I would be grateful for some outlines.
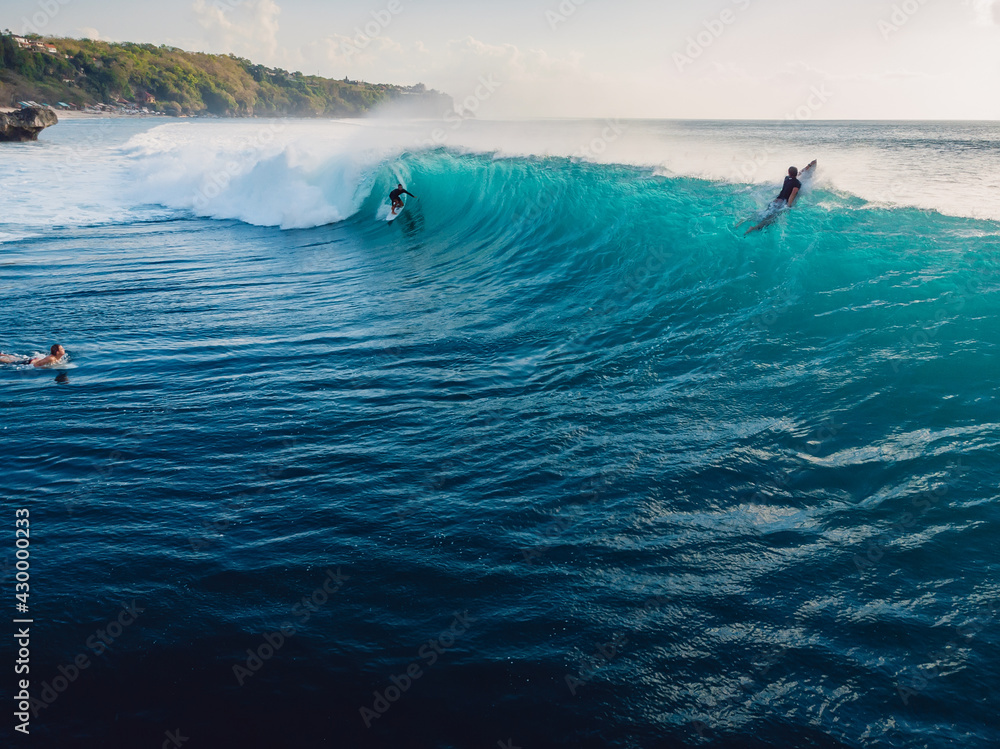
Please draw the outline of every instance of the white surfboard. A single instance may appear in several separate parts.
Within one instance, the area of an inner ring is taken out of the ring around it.
[[[387,223],[391,223],[393,221],[402,213],[405,208],[405,202],[404,206],[399,208],[394,214],[390,205],[390,207],[386,219],[385,219]]]
[[[799,177],[800,181],[810,179],[815,176],[815,170],[817,166],[817,160],[814,160],[811,162],[799,172]]]

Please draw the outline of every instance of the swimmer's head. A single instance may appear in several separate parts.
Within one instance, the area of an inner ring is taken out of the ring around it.
[[[798,173],[798,169],[793,166],[789,168],[788,172],[789,176],[793,177],[793,178],[797,177]]]
[[[54,344],[50,349],[50,354],[58,358],[62,358],[66,354],[65,350],[62,346],[58,344]]]

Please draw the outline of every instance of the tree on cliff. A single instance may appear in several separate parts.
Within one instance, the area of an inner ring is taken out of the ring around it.
[[[147,94],[156,101],[148,105],[171,115],[207,113],[223,116],[272,115],[325,116],[347,116],[365,113],[374,107],[407,94],[424,98],[438,109],[451,98],[422,86],[405,87],[333,80],[259,65],[237,56],[185,52],[174,47],[127,43],[112,43],[90,40],[30,38],[55,45],[59,54],[51,54],[36,48],[22,49],[9,33],[0,36],[0,101],[24,99],[63,101],[79,104],[128,100]]]

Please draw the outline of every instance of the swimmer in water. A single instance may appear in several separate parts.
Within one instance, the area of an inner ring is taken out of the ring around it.
[[[36,367],[44,367],[58,363],[65,357],[66,353],[65,349],[60,344],[55,344],[51,347],[49,355],[40,357],[26,357],[0,353],[0,363],[23,365],[30,365]]]

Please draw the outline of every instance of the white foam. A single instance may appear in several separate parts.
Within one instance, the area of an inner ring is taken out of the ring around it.
[[[401,148],[369,129],[342,122],[309,123],[276,121],[248,123],[169,124],[133,138],[125,148],[133,162],[131,170],[142,199],[207,217],[236,219],[257,225],[302,228],[334,223],[355,214],[373,186],[379,165],[401,153]]]
[[[0,230],[0,244],[14,242],[32,238],[38,235],[33,233],[8,229],[6,230]]]

